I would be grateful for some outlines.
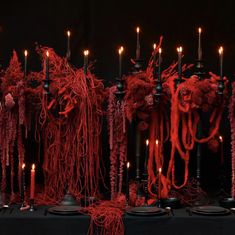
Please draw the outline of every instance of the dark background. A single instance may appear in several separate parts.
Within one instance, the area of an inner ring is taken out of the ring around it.
[[[0,59],[3,67],[7,67],[13,48],[17,51],[22,59],[24,49],[29,49],[29,70],[40,70],[40,62],[34,51],[35,43],[46,46],[53,47],[62,57],[66,53],[66,30],[70,29],[72,33],[71,45],[72,53],[72,63],[77,66],[82,66],[82,51],[87,47],[91,52],[91,59],[96,61],[94,72],[99,78],[103,79],[106,86],[114,82],[114,78],[117,74],[117,48],[122,44],[125,48],[125,58],[124,73],[131,72],[130,58],[134,57],[135,51],[135,26],[141,26],[141,57],[147,62],[152,50],[152,44],[158,40],[160,36],[164,35],[163,52],[163,66],[167,67],[176,57],[176,47],[181,44],[184,49],[184,62],[193,63],[196,57],[197,48],[196,33],[197,26],[202,26],[203,32],[203,56],[208,71],[218,72],[218,46],[224,45],[224,73],[232,82],[234,71],[233,64],[235,60],[235,23],[234,10],[235,4],[233,0],[216,1],[212,0],[183,0],[179,1],[165,0],[94,0],[58,0],[38,1],[24,0],[20,1],[1,1],[0,12]],[[205,183],[208,187],[217,188],[220,183],[219,176],[221,169],[218,155],[205,151],[203,174]],[[225,137],[225,157],[227,161],[224,171],[229,183],[230,175],[230,167],[229,163],[230,153],[230,129],[226,112],[225,112],[220,133]],[[104,149],[104,158],[108,157],[107,149]],[[107,146],[107,142],[102,145]]]

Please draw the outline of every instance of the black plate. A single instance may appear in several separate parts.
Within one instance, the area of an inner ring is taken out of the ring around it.
[[[48,212],[52,214],[61,215],[78,215],[82,213],[80,213],[81,207],[77,206],[55,206],[57,207],[52,207],[48,209]]]
[[[214,216],[212,215],[216,215],[220,216],[223,215],[227,215],[231,213],[231,211],[225,208],[213,206],[198,206],[200,207],[195,207],[191,208],[191,212],[192,212],[196,214]]]
[[[156,216],[163,215],[167,213],[165,209],[154,207],[136,207],[132,208],[126,211],[127,214],[137,216]]]

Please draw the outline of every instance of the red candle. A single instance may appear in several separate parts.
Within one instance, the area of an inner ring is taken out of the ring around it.
[[[159,168],[159,172],[158,185],[158,200],[162,199],[161,198],[161,176],[162,168]]]
[[[35,189],[35,164],[32,164],[31,173],[31,178],[30,193],[30,199],[34,199]]]

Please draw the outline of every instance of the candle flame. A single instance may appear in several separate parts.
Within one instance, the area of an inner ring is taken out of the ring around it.
[[[161,49],[160,47],[158,51],[160,55],[162,52],[162,48]]]
[[[200,26],[198,29],[198,33],[201,34],[202,30]]]
[[[162,168],[160,166],[159,171],[160,174],[162,172]]]
[[[182,53],[183,49],[181,46],[177,48],[177,52],[180,53]]]
[[[49,51],[46,51],[46,56],[49,57]]]
[[[25,169],[25,163],[23,163],[22,166],[22,170]]]
[[[29,56],[28,55],[28,51],[26,49],[24,52],[25,57]]]
[[[224,137],[220,136],[219,137],[220,142],[223,142],[223,138]]]
[[[156,43],[153,44],[153,48],[155,51],[156,47]]]
[[[128,170],[130,166],[130,162],[127,162],[127,168]]]
[[[122,54],[124,50],[123,46],[121,46],[118,51],[119,55],[121,55]]]
[[[159,140],[157,138],[156,143],[157,146],[159,144]]]
[[[32,170],[35,170],[35,164],[32,164]]]
[[[88,56],[89,54],[89,50],[84,50],[84,56]]]
[[[149,140],[147,138],[146,142],[146,146],[150,145],[149,144]]]
[[[136,29],[137,34],[138,33],[140,32],[140,28],[138,26]]]
[[[70,37],[71,36],[71,32],[68,30],[67,32],[67,36]]]
[[[223,47],[221,45],[218,51],[221,56],[223,53]]]

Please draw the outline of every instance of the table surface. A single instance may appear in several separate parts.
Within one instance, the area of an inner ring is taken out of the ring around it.
[[[130,234],[141,235],[145,234],[149,235],[153,234],[182,235],[186,234],[211,235],[209,234],[218,235],[235,235],[235,215],[232,213],[225,216],[208,216],[192,214],[191,217],[188,213],[185,208],[184,208],[174,210],[174,215],[150,216],[134,216],[126,214],[123,217],[125,228],[125,234]],[[26,211],[20,211],[18,206],[14,206],[0,211],[0,234],[3,235],[7,234],[28,235],[46,235],[53,234],[60,235],[87,234],[90,222],[90,217],[85,215],[76,215],[70,216],[54,215],[49,213],[45,213],[48,207],[44,206],[38,206],[34,212]]]

